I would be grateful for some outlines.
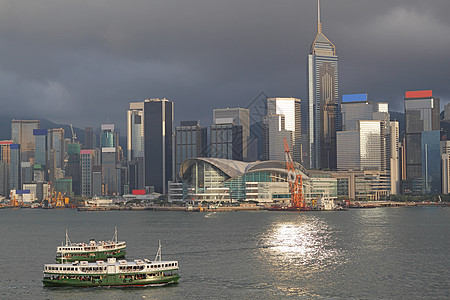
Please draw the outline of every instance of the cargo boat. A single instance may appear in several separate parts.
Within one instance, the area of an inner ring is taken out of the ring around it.
[[[89,261],[93,262],[110,258],[124,258],[126,254],[126,242],[117,240],[117,229],[115,229],[115,233],[113,239],[109,241],[96,241],[92,239],[87,243],[71,243],[66,229],[66,241],[65,245],[57,247],[56,261],[59,263],[79,261]]]
[[[154,261],[138,259],[133,261],[119,260],[115,258],[108,258],[107,261],[99,261],[92,263],[85,261],[76,261],[72,263],[56,264],[48,264],[44,265],[43,276],[43,285],[49,287],[98,287],[102,286],[107,287],[141,287],[157,285],[164,285],[172,283],[177,283],[180,277],[178,273],[179,268],[178,261],[162,261],[161,256],[161,245],[159,242],[159,248]]]

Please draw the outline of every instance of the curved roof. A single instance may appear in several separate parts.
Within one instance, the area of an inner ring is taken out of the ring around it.
[[[184,175],[188,170],[191,166],[198,162],[202,161],[210,164],[222,171],[231,178],[237,177],[248,173],[264,171],[270,171],[287,172],[286,167],[286,163],[282,161],[270,161],[244,162],[240,161],[217,158],[209,158],[199,157],[185,160],[182,164],[180,168],[180,177],[185,179]],[[305,173],[305,169],[298,163],[294,162],[295,166],[301,176],[305,179],[309,178]]]

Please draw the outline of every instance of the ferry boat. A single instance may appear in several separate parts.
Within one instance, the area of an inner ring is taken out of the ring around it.
[[[61,287],[65,286],[76,287],[97,287],[102,286],[109,287],[113,286],[122,287],[138,287],[169,284],[178,282],[180,277],[178,273],[178,261],[162,261],[161,258],[161,246],[154,261],[137,259],[133,261],[119,260],[115,258],[108,258],[107,261],[99,261],[92,263],[85,261],[77,261],[72,263],[56,264],[44,264],[43,281],[44,286],[53,287]]]
[[[56,261],[59,263],[81,261],[89,261],[93,262],[101,260],[105,260],[108,258],[124,258],[126,254],[126,242],[117,240],[117,229],[115,229],[115,233],[113,239],[110,241],[96,241],[92,239],[87,243],[71,243],[66,229],[66,241],[65,245],[57,247]]]

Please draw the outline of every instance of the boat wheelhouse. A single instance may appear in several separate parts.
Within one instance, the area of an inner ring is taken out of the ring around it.
[[[117,229],[115,229],[115,233],[113,239],[109,241],[96,241],[92,239],[87,243],[71,243],[66,229],[66,240],[65,245],[57,247],[56,261],[59,263],[81,261],[89,261],[93,262],[110,258],[124,258],[126,254],[126,242],[117,240]]]
[[[172,283],[176,283],[179,279],[178,268],[178,261],[151,261],[147,259],[142,260],[138,259],[133,261],[119,260],[115,258],[108,258],[107,261],[99,261],[92,263],[85,261],[77,261],[72,263],[56,264],[46,264],[43,271],[44,275],[43,282],[44,286],[61,286],[84,287],[113,286],[143,286],[160,285]]]

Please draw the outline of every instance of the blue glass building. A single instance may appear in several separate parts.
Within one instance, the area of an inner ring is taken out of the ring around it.
[[[423,194],[440,194],[442,189],[441,188],[441,165],[440,142],[440,131],[436,130],[434,131],[426,131],[422,132],[421,137],[422,168],[423,190]]]

